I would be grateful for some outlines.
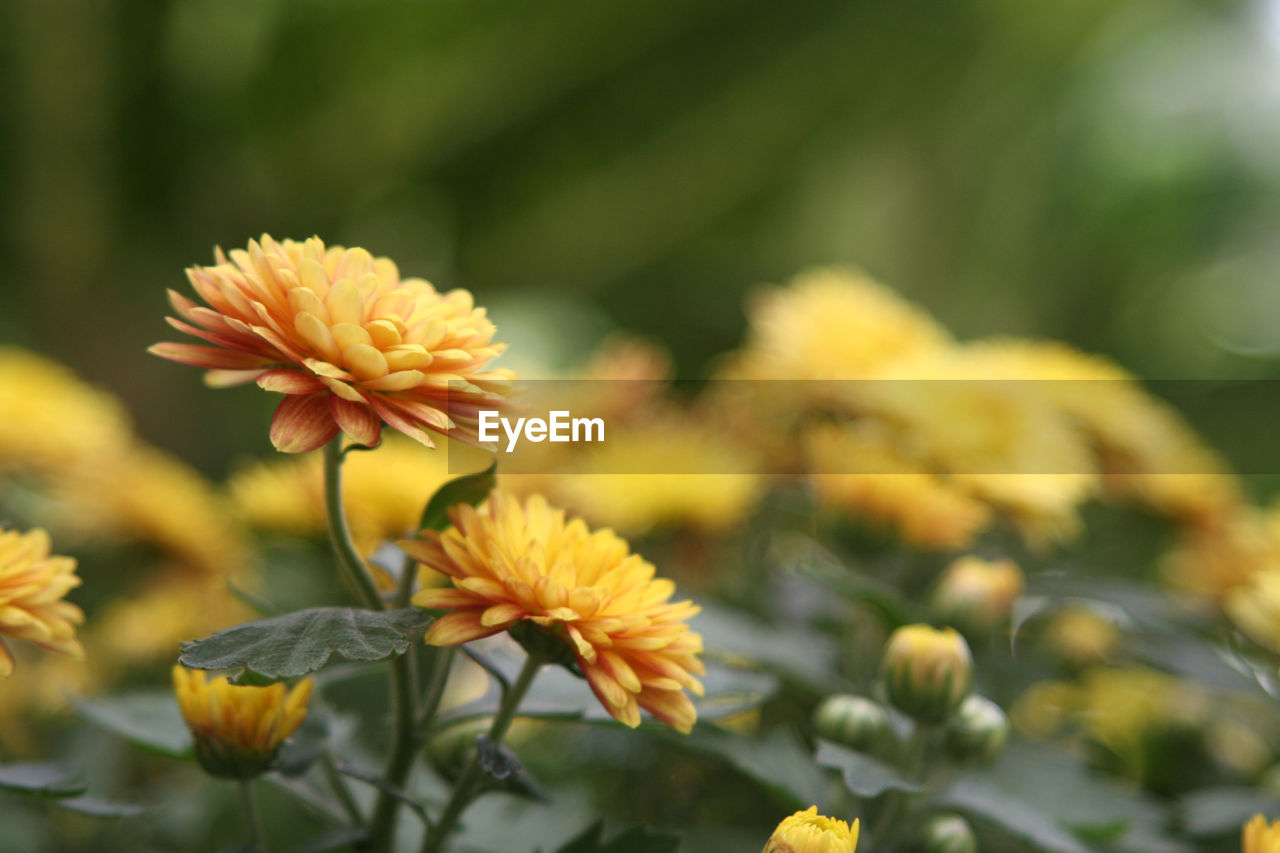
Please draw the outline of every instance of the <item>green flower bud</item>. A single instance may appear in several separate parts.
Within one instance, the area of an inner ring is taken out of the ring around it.
[[[838,694],[827,697],[814,712],[814,725],[816,733],[824,739],[865,752],[873,752],[891,738],[890,723],[885,709],[874,701],[860,696],[845,694]]]
[[[972,659],[967,643],[959,633],[951,628],[935,629],[927,625],[917,624],[900,627],[891,635],[882,660],[882,676],[890,703],[918,721],[929,723],[942,723],[969,693],[972,680]]]
[[[945,726],[945,744],[948,751],[958,760],[984,763],[992,761],[1002,752],[1008,736],[1009,722],[1005,713],[996,703],[977,695],[970,695],[962,703]]]
[[[934,816],[927,820],[916,837],[912,849],[918,853],[977,853],[977,842],[971,827],[964,818],[953,814],[944,814]]]

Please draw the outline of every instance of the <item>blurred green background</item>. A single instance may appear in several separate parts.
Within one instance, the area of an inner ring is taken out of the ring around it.
[[[950,3],[710,0],[356,2],[352,0],[13,0],[0,6],[0,154],[4,187],[0,337],[56,357],[126,398],[144,436],[219,475],[237,454],[269,451],[265,429],[274,400],[251,389],[205,392],[195,371],[145,355],[147,344],[176,337],[163,323],[165,287],[186,288],[183,267],[211,261],[212,245],[239,246],[260,233],[362,245],[443,286],[467,286],[492,312],[519,368],[563,364],[614,326],[650,335],[671,347],[683,376],[699,377],[742,335],[742,294],[816,263],[854,262],[924,304],[961,337],[1000,333],[1061,338],[1153,378],[1280,377],[1280,2],[954,0]]]

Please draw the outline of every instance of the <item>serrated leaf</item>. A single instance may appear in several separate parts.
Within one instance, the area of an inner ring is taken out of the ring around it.
[[[78,700],[73,703],[78,714],[89,722],[118,736],[136,747],[171,758],[185,759],[192,757],[192,740],[172,693],[167,691],[150,691]]]
[[[816,755],[817,764],[839,770],[846,786],[855,795],[866,798],[872,798],[891,790],[915,793],[921,790],[920,786],[902,777],[896,769],[874,758],[840,745],[819,739]]]
[[[19,762],[0,765],[0,789],[34,796],[56,798],[75,797],[84,791],[85,785],[76,779],[75,773],[64,765],[56,762]]]
[[[351,661],[379,661],[403,654],[412,642],[420,638],[432,618],[419,608],[378,611],[350,608],[323,607],[310,609],[244,624],[183,645],[180,661],[189,668],[211,670],[246,668],[272,679],[293,678],[321,669],[334,654]]]
[[[485,500],[496,485],[496,461],[483,471],[456,478],[442,485],[430,498],[420,519],[419,530],[443,530],[451,526],[448,511],[453,506],[460,504],[477,505]]]
[[[63,799],[59,799],[55,803],[58,807],[89,816],[107,819],[120,819],[140,817],[148,811],[147,807],[137,803],[129,803],[110,800],[94,795],[84,795]]]

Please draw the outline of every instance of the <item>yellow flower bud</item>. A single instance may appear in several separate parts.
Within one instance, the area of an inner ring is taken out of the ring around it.
[[[231,684],[224,675],[207,682],[205,672],[175,666],[172,672],[176,696],[183,716],[194,737],[196,757],[203,769],[211,775],[224,778],[247,779],[261,774],[269,768],[283,742],[296,731],[305,719],[313,685],[311,678],[303,679],[288,692],[281,682],[265,687]]]
[[[795,813],[781,822],[764,846],[762,853],[854,853],[859,835],[859,822],[855,819],[851,825],[842,820],[817,815],[817,806],[812,806],[807,810]]]
[[[1280,853],[1280,820],[1273,821],[1269,824],[1261,814],[1255,814],[1251,820],[1244,825],[1242,833],[1242,853]]]
[[[933,597],[933,610],[938,619],[971,634],[987,631],[1005,622],[1009,617],[1014,604],[1025,588],[1023,573],[1013,561],[1006,559],[988,560],[972,555],[962,557],[951,563],[940,580]]]
[[[935,629],[927,625],[916,624],[901,627],[891,635],[882,660],[882,675],[890,702],[896,707],[921,722],[936,723],[944,721],[969,693],[972,679],[972,659],[967,643],[961,635],[951,628]]]
[[[1048,624],[1045,634],[1045,642],[1050,651],[1064,663],[1071,667],[1080,668],[1107,660],[1118,646],[1120,637],[1117,629],[1112,623],[1089,607],[1081,605],[1073,605],[1065,608],[1056,614]]]

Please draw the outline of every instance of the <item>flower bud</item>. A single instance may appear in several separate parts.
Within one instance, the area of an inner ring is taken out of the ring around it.
[[[855,819],[851,825],[844,821],[818,815],[816,806],[812,806],[807,810],[795,813],[781,822],[764,846],[762,853],[854,853],[859,835],[859,822]]]
[[[827,697],[814,712],[814,727],[817,734],[824,739],[865,752],[873,752],[891,738],[889,718],[883,707],[874,701],[860,696],[845,694],[838,694]]]
[[[1008,736],[1009,722],[1004,712],[996,703],[977,695],[970,695],[962,703],[946,724],[945,743],[947,749],[957,760],[984,763],[992,761],[1002,752]]]
[[[1013,561],[1006,559],[987,560],[970,554],[951,563],[941,578],[933,596],[932,608],[937,620],[955,626],[966,633],[975,634],[990,630],[1008,620],[1014,604],[1023,591],[1024,585],[1023,573]]]
[[[194,736],[196,757],[202,768],[211,775],[222,778],[247,779],[262,774],[270,768],[282,743],[297,730],[305,719],[313,685],[311,678],[303,679],[289,691],[280,682],[268,686],[232,685],[224,675],[207,682],[205,672],[175,666],[172,671],[176,696],[185,721]]]
[[[1079,669],[1089,665],[1103,662],[1114,652],[1119,642],[1119,633],[1113,624],[1094,610],[1084,605],[1073,605],[1065,608],[1053,616],[1045,630],[1045,643],[1052,654],[1071,668]]]
[[[922,722],[937,723],[944,721],[968,694],[972,679],[972,658],[967,644],[962,636],[952,628],[936,629],[922,623],[900,627],[891,635],[882,660],[882,675],[890,702],[908,715]]]
[[[918,834],[912,847],[914,853],[977,853],[977,842],[972,830],[965,818],[952,814],[945,814],[932,817],[925,823]]]

